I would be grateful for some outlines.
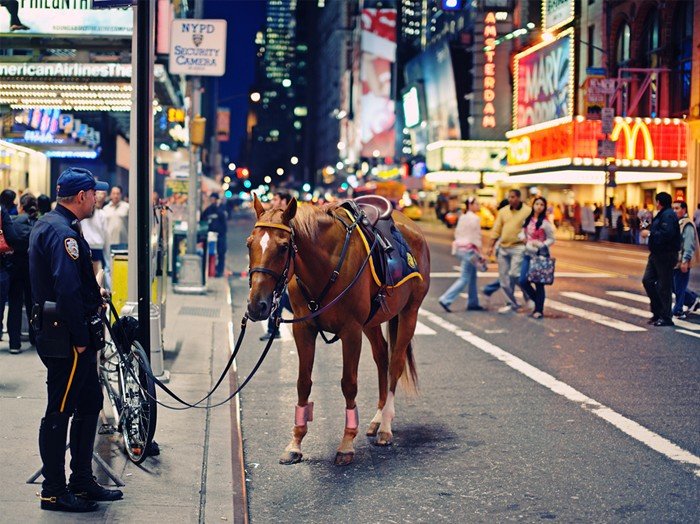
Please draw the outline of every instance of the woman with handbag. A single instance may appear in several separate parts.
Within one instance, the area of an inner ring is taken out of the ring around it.
[[[455,239],[452,245],[452,254],[456,255],[461,261],[461,275],[439,299],[440,306],[447,312],[453,312],[449,307],[463,289],[468,288],[467,311],[481,311],[485,309],[479,305],[477,283],[477,266],[484,267],[486,262],[481,253],[482,239],[479,215],[475,214],[479,211],[480,206],[475,196],[471,196],[466,201],[467,212],[460,217],[457,223],[455,231]]]
[[[547,202],[544,197],[539,196],[533,201],[531,213],[524,222],[521,237],[525,243],[525,251],[521,268],[520,283],[521,287],[535,304],[534,310],[531,316],[536,319],[541,319],[543,315],[543,309],[545,298],[545,284],[541,282],[534,282],[534,288],[530,275],[531,264],[534,258],[540,256],[549,257],[549,248],[554,242],[554,228],[546,216]]]

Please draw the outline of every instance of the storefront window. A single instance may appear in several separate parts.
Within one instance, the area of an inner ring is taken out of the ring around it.
[[[631,32],[628,24],[624,23],[620,29],[617,41],[617,55],[616,53],[618,67],[625,67],[630,59],[630,44]]]

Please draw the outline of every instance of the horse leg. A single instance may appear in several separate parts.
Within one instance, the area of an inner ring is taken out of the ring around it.
[[[394,398],[398,381],[404,372],[407,354],[414,333],[417,320],[417,311],[403,311],[389,323],[389,329],[391,345],[391,357],[389,369],[389,391],[385,405],[382,410],[381,421],[375,445],[386,446],[391,445],[393,436],[392,429],[392,422],[395,416]]]
[[[344,434],[335,457],[335,465],[342,466],[350,464],[354,457],[354,440],[358,432],[359,417],[355,400],[357,392],[357,378],[362,339],[362,332],[358,325],[358,329],[351,329],[342,337],[343,361],[343,374],[341,382],[341,388],[346,401],[346,412]]]
[[[307,423],[313,420],[313,402],[308,402],[312,385],[312,372],[315,354],[315,341],[317,332],[307,329],[295,324],[293,330],[299,361],[299,367],[297,384],[298,402],[295,408],[294,426],[292,433],[292,438],[280,458],[280,464],[294,464],[300,462],[302,458],[301,443],[307,432]]]
[[[382,333],[381,325],[365,329],[364,332],[370,342],[375,363],[377,367],[379,392],[378,409],[370,423],[366,433],[367,436],[376,436],[378,430],[381,422],[382,409],[386,403],[388,384],[388,368],[389,364],[388,349],[388,345]]]

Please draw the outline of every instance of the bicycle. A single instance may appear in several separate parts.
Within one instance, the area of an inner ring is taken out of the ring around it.
[[[153,381],[149,362],[145,352],[139,342],[125,332],[114,337],[114,331],[122,329],[124,319],[119,319],[113,326],[109,326],[107,317],[103,315],[103,322],[107,327],[107,335],[105,339],[105,345],[100,354],[98,376],[111,404],[114,424],[101,427],[100,434],[107,434],[117,432],[122,435],[125,453],[133,463],[140,464],[146,459],[155,433],[157,412],[155,385]],[[115,327],[119,322],[123,322],[119,327]]]

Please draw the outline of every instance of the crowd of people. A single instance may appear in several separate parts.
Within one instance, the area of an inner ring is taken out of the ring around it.
[[[452,312],[452,305],[462,291],[467,290],[466,311],[482,311],[477,285],[477,270],[485,271],[487,259],[495,254],[498,266],[499,278],[483,288],[482,293],[489,298],[500,289],[505,298],[505,305],[499,308],[499,313],[504,314],[525,310],[535,319],[543,318],[546,293],[541,275],[533,272],[533,259],[550,257],[549,249],[555,239],[554,234],[556,226],[561,224],[562,216],[555,214],[544,197],[536,196],[529,205],[523,202],[521,192],[513,188],[498,208],[497,217],[491,232],[492,243],[487,251],[482,248],[482,233],[478,216],[480,205],[476,197],[468,197],[465,203],[466,212],[460,215],[456,226],[452,252],[460,261],[460,276],[439,298],[439,304],[447,312]],[[645,209],[641,211],[635,208],[615,208],[612,198],[606,212],[610,213],[609,223],[621,223],[621,209],[637,219],[633,228],[622,227],[622,233],[632,232],[633,243],[648,244],[650,252],[648,263],[642,282],[649,297],[652,314],[648,324],[659,326],[673,325],[673,318],[686,319],[688,312],[700,309],[700,296],[688,288],[691,267],[700,263],[700,249],[697,230],[700,225],[700,205],[691,218],[686,202],[679,200],[672,202],[670,194],[662,192],[656,196],[656,216]],[[518,287],[522,292],[522,302],[515,295]],[[675,293],[675,304],[671,299]]]
[[[36,196],[29,192],[22,193],[18,200],[18,192],[8,188],[0,192],[0,209],[2,213],[2,223],[0,228],[8,247],[5,252],[0,252],[0,341],[3,336],[5,311],[7,307],[7,332],[9,339],[9,350],[12,355],[21,353],[22,310],[24,306],[28,321],[31,310],[32,296],[30,283],[28,250],[30,235],[39,218],[52,210],[56,206],[48,196],[43,194]],[[91,250],[93,267],[96,275],[101,269],[109,273],[110,249],[123,248],[127,246],[129,204],[122,199],[122,188],[114,185],[109,194],[109,202],[107,202],[107,193],[103,191],[96,191],[97,204],[94,215],[81,221],[81,231]],[[29,344],[35,346],[32,330],[29,329]]]

